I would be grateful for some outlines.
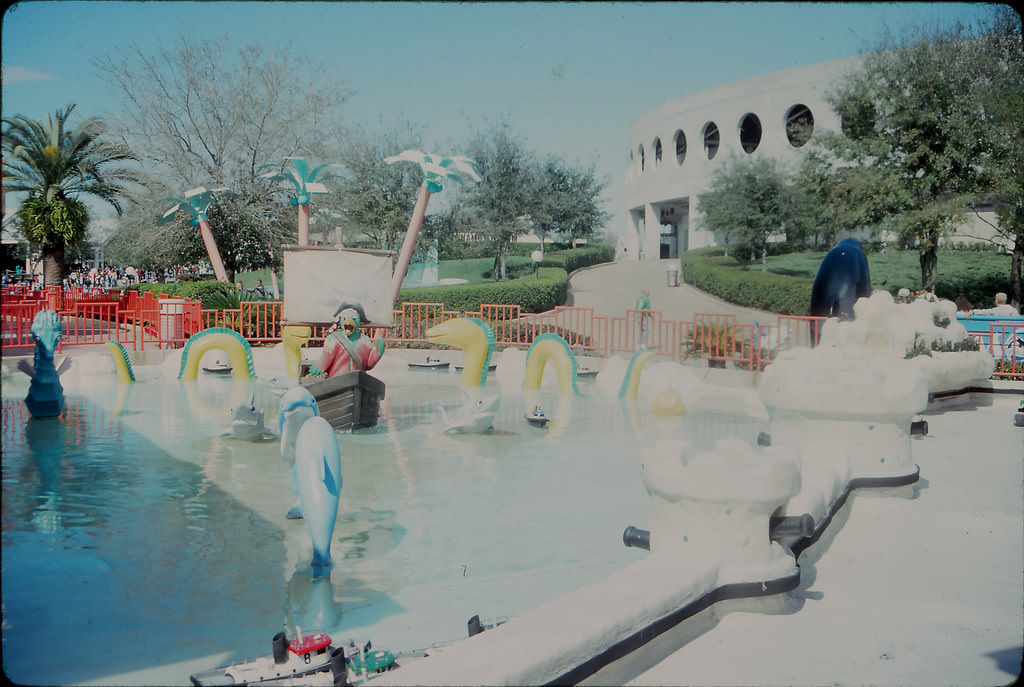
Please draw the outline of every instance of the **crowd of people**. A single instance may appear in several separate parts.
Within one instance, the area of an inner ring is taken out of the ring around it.
[[[89,289],[123,289],[139,283],[172,283],[180,281],[187,275],[199,276],[205,272],[196,266],[181,266],[160,270],[150,270],[138,269],[133,266],[105,266],[97,268],[73,268],[68,271],[63,280],[63,288],[68,289],[74,287]],[[18,284],[29,284],[33,290],[43,290],[43,277],[41,273],[31,274],[27,272],[18,271],[14,273],[4,273],[2,279],[3,286]],[[207,268],[206,273],[213,272]]]

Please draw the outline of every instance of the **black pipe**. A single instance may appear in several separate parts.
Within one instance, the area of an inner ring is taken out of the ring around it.
[[[467,621],[468,636],[471,637],[481,633],[484,631],[478,614],[476,614]]]
[[[344,647],[338,647],[333,649],[330,655],[330,667],[332,675],[334,687],[346,687],[350,684],[348,680],[348,665]]]
[[[275,664],[279,665],[287,662],[288,643],[285,632],[281,631],[272,637],[273,656]]]
[[[910,426],[910,435],[920,435],[924,436],[928,434],[928,424],[926,420],[921,420],[917,421],[913,421]]]
[[[625,546],[639,548],[650,551],[650,531],[637,528],[633,526],[628,526],[623,533],[623,542]]]
[[[763,431],[760,431],[756,439],[756,442],[758,446],[766,447],[771,445],[771,435]]]
[[[776,541],[781,537],[794,536],[806,537],[813,534],[815,525],[813,517],[808,513],[798,516],[789,516],[771,517],[769,521],[769,536],[771,540]]]

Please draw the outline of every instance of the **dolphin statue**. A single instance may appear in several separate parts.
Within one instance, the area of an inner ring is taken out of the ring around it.
[[[315,570],[331,566],[330,546],[336,521],[342,482],[340,455],[336,436],[330,424],[323,417],[315,416],[303,422],[295,441],[295,472],[302,512],[311,536],[314,554],[312,563]]]
[[[856,299],[871,296],[870,276],[867,260],[859,242],[852,238],[845,238],[827,253],[820,264],[812,288],[809,314],[813,316],[836,317],[853,317],[853,307]],[[817,342],[818,325],[815,321],[812,325],[812,341]]]
[[[320,414],[317,402],[313,396],[304,386],[291,387],[282,397],[280,402],[279,423],[281,456],[290,469],[291,484],[293,491],[298,492],[298,484],[295,469],[295,443],[300,429],[307,420]],[[302,517],[301,502],[297,499],[285,516],[289,519],[297,519]]]
[[[460,433],[481,433],[492,428],[499,399],[497,395],[487,396],[474,400],[471,393],[467,389],[463,389],[464,404],[450,417],[443,407],[439,407],[445,426],[443,432]]]

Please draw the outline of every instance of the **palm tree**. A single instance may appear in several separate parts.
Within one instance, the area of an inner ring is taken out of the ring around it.
[[[201,186],[186,192],[185,198],[169,197],[159,200],[157,204],[171,201],[175,204],[166,210],[156,222],[157,226],[173,221],[178,210],[188,210],[192,218],[189,222],[194,226],[199,226],[201,236],[216,277],[218,281],[229,282],[226,270],[210,226],[207,211],[215,196],[229,190],[225,187],[210,189]]]
[[[392,303],[396,302],[403,281],[410,263],[416,240],[423,221],[430,195],[442,191],[442,181],[449,179],[462,184],[464,175],[477,183],[481,180],[473,167],[473,161],[465,156],[444,157],[428,154],[415,150],[406,150],[397,155],[385,158],[386,164],[393,164],[397,162],[413,162],[420,166],[424,179],[396,265],[392,283]]]
[[[79,243],[84,238],[90,214],[79,195],[91,195],[109,203],[120,216],[122,212],[121,201],[127,194],[126,183],[140,183],[137,174],[122,163],[139,160],[124,143],[105,140],[106,126],[100,118],[90,118],[73,130],[65,127],[75,105],[71,104],[63,111],[57,110],[52,118],[48,112],[46,122],[29,119],[21,115],[3,119],[3,187],[5,192],[23,192],[28,194],[17,212],[21,231],[29,242],[40,247],[43,260],[44,285],[61,285],[65,268],[65,248]]]
[[[334,163],[321,164],[310,171],[307,160],[303,158],[289,157],[286,161],[290,160],[293,168],[276,173],[272,171],[260,176],[271,181],[281,181],[285,180],[291,182],[295,188],[295,195],[289,202],[298,207],[298,245],[304,246],[309,244],[309,225],[311,197],[313,193],[327,193],[327,188],[322,183],[314,181],[321,170],[334,165]],[[259,168],[281,168],[281,165],[271,164],[262,164]]]

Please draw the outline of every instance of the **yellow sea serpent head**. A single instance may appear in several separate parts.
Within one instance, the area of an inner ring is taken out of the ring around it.
[[[485,384],[490,359],[494,349],[494,336],[492,328],[485,322],[477,318],[456,318],[434,326],[426,331],[427,342],[451,345],[462,349],[465,354],[465,363],[459,385],[464,388],[478,388]]]

